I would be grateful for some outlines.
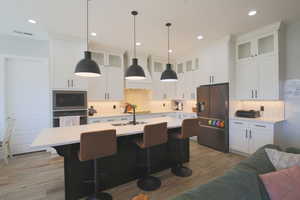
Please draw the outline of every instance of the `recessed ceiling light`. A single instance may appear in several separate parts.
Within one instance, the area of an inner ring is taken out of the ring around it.
[[[32,19],[29,19],[28,22],[34,24],[35,24],[37,23],[38,22]]]
[[[169,49],[169,53],[172,53],[174,51],[171,49]]]
[[[197,36],[198,41],[199,40],[202,40],[204,37],[201,35]]]
[[[257,11],[255,10],[250,10],[248,13],[249,16],[255,16],[257,13]]]
[[[93,32],[92,31],[91,36],[97,36],[97,33]]]
[[[136,42],[136,46],[141,46],[141,42]]]

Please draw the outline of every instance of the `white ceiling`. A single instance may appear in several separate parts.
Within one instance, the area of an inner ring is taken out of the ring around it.
[[[173,51],[172,57],[178,57],[184,55],[193,50],[200,48],[211,41],[222,37],[229,34],[235,34],[248,31],[280,20],[287,21],[291,21],[300,20],[300,0],[92,0],[90,3],[90,31],[96,32],[97,36],[91,38],[102,44],[116,48],[127,49],[132,49],[132,18],[130,14],[130,10],[138,10],[140,14],[137,18],[137,37],[139,42],[142,42],[142,46],[138,47],[139,51],[147,52],[162,56],[166,54],[167,50],[167,35],[165,23],[169,21],[173,23],[171,30],[171,47]],[[53,33],[81,37],[85,37],[85,0],[1,0],[0,13],[0,33],[10,33],[14,30],[20,30],[34,33],[39,38],[43,38],[49,33]],[[250,18],[247,14],[250,9],[256,9],[259,13],[255,16]],[[39,22],[34,25],[27,22],[28,19],[33,19]],[[197,40],[196,37],[200,34],[204,36],[204,40]]]

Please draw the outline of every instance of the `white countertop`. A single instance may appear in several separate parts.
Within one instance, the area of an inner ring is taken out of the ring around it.
[[[147,124],[139,125],[116,126],[112,126],[112,123],[119,123],[117,122],[113,122],[97,123],[85,125],[69,127],[49,128],[42,130],[41,132],[31,145],[33,147],[51,147],[64,145],[76,143],[80,143],[80,137],[81,133],[95,131],[111,129],[116,129],[117,135],[118,137],[123,136],[137,134],[142,133],[144,126],[148,124],[152,124],[164,122],[168,122],[168,128],[176,128],[181,127],[182,120],[174,118],[168,117],[164,117],[162,118],[154,118],[150,119],[138,120],[139,121],[147,122]]]
[[[261,123],[268,123],[273,124],[285,121],[285,119],[269,118],[262,118],[264,117],[257,118],[249,118],[237,117],[233,116],[235,117],[230,117],[231,120],[236,120],[247,121]]]
[[[97,114],[93,116],[88,116],[89,119],[103,118],[116,117],[121,117],[132,116],[132,114],[128,113],[112,113],[110,114]],[[157,112],[141,113],[136,113],[136,115],[147,115],[156,114],[173,113],[182,113],[193,114],[197,114],[193,112],[181,111],[160,111],[162,112]]]

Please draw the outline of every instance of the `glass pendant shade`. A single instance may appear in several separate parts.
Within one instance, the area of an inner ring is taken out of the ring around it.
[[[171,64],[167,64],[166,66],[167,66],[165,71],[162,73],[161,78],[160,80],[164,82],[173,82],[178,81],[178,78],[176,72],[173,70],[172,69]]]
[[[91,59],[91,52],[87,51],[84,52],[85,56],[84,59],[80,60],[76,67],[75,71],[75,75],[87,77],[97,77],[101,76],[101,73],[99,67],[97,63]]]
[[[133,64],[127,69],[126,74],[126,79],[129,80],[141,80],[145,79],[145,75],[144,71],[142,67],[138,65],[138,60],[137,58],[133,58],[132,61]]]

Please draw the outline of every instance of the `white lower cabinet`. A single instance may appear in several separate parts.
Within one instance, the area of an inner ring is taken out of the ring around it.
[[[274,136],[275,134],[274,125],[275,124],[250,122],[238,120],[231,120],[230,125],[229,141],[230,145],[230,150],[248,154],[252,154],[253,153],[261,147],[267,144],[274,144]]]

